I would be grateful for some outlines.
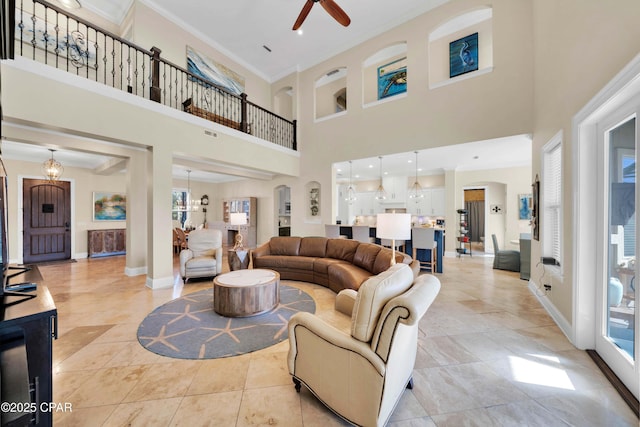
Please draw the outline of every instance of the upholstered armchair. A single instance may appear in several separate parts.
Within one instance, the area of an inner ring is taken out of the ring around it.
[[[208,277],[212,277],[222,272],[222,235],[220,230],[205,229],[191,231],[188,236],[187,247],[180,252],[180,273],[185,283],[189,278]]]
[[[350,335],[333,327],[311,313],[301,312],[294,315],[289,322],[290,349],[288,356],[288,367],[297,391],[304,385],[322,402],[334,412],[351,423],[363,426],[383,426],[388,420],[405,389],[413,387],[412,375],[417,352],[418,323],[439,292],[441,282],[433,275],[420,275],[414,282],[412,269],[406,264],[396,264],[384,272],[365,281],[357,291],[349,289],[341,291],[336,298],[336,309],[352,316]]]

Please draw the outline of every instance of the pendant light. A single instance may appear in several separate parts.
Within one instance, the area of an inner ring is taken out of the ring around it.
[[[382,181],[382,158],[383,157],[379,156],[380,162],[380,182],[378,187],[375,193],[375,199],[378,200],[385,200],[386,198],[386,192],[383,186]]]
[[[415,174],[415,182],[411,187],[409,191],[409,196],[411,199],[415,199],[415,202],[418,203],[420,199],[424,197],[422,188],[418,180],[418,151],[414,151],[416,157],[415,164],[416,173]]]
[[[53,153],[57,150],[51,149],[48,150],[51,152],[51,158],[47,160],[43,163],[42,168],[44,174],[48,181],[53,182],[58,181],[63,173],[64,169],[60,162],[56,161],[53,156]]]
[[[349,173],[349,186],[347,189],[346,196],[345,200],[349,202],[350,204],[354,202],[356,199],[356,195],[355,190],[352,184],[352,161],[349,161],[350,172]]]
[[[191,198],[190,177],[191,170],[187,170],[188,178],[188,186],[187,199],[187,203],[186,210],[190,212],[199,210],[198,209],[198,207],[199,201],[196,201]]]

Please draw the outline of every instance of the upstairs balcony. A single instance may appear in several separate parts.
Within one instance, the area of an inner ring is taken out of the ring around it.
[[[28,58],[111,87],[203,118],[297,152],[296,121],[290,121],[249,101],[246,93],[235,93],[162,58],[160,48],[156,47],[147,50],[47,2],[40,0],[7,0],[8,9],[15,8],[15,16],[8,16],[7,33],[13,28],[15,40],[12,46],[14,55]]]

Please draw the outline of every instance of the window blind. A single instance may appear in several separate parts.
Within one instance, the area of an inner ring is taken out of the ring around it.
[[[544,256],[553,258],[556,264],[560,266],[561,256],[561,232],[562,178],[561,174],[562,168],[561,143],[559,142],[544,152],[543,163],[543,216],[542,220],[543,236],[543,248]]]

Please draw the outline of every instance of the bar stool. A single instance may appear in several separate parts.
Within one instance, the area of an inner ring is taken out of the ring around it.
[[[413,258],[419,261],[421,267],[429,267],[432,273],[436,273],[437,263],[437,242],[435,239],[435,229],[431,228],[417,227],[412,228],[412,236]],[[420,249],[428,250],[430,252],[429,261],[422,261],[417,258],[417,250]]]

